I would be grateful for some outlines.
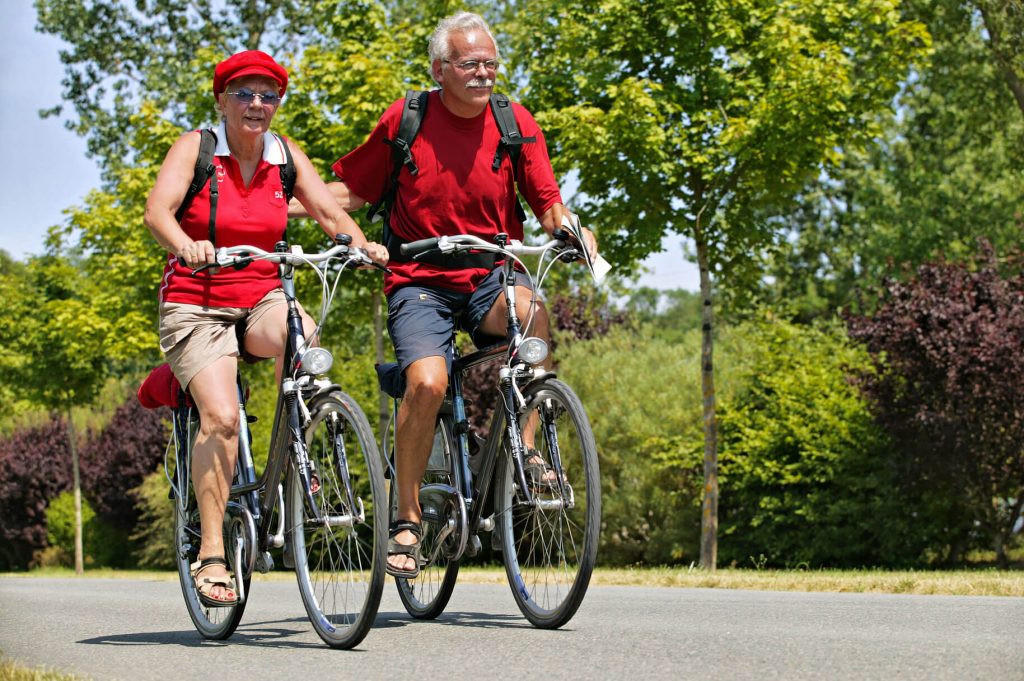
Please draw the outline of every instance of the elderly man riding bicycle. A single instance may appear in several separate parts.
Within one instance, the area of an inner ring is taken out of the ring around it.
[[[395,427],[398,509],[389,544],[388,573],[403,578],[419,574],[421,517],[418,493],[430,452],[437,415],[446,391],[451,337],[457,317],[479,346],[505,333],[506,307],[493,257],[486,263],[477,256],[423,262],[400,257],[400,243],[438,236],[468,234],[487,239],[504,232],[514,239],[523,239],[523,216],[516,193],[517,186],[548,235],[561,225],[566,213],[541,130],[525,107],[503,100],[504,106],[510,106],[519,135],[515,145],[520,151],[505,150],[496,115],[489,113],[499,57],[495,39],[481,16],[465,12],[442,19],[428,45],[432,77],[440,87],[417,101],[421,122],[402,165],[390,148],[402,148],[400,135],[406,104],[400,99],[385,112],[366,142],[336,162],[332,168],[341,181],[328,185],[343,207],[350,211],[367,204],[384,204],[391,272],[384,281],[388,304],[388,329],[407,384]],[[525,276],[516,281],[519,315],[526,319],[535,296]],[[548,341],[548,315],[542,304],[537,306],[529,333]],[[527,460],[543,479],[555,477],[537,455]],[[582,231],[589,253],[597,253],[593,234]],[[532,435],[528,427],[523,439],[532,447]]]

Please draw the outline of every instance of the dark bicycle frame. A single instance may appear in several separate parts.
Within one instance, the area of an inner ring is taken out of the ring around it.
[[[466,531],[471,537],[483,530],[480,526],[488,495],[492,490],[503,435],[508,437],[517,483],[524,503],[531,506],[534,502],[530,486],[526,480],[524,465],[526,449],[520,431],[516,406],[518,402],[515,382],[524,378],[513,374],[515,366],[528,366],[523,362],[509,362],[513,369],[504,364],[500,374],[498,403],[493,410],[488,435],[478,455],[482,457],[478,475],[474,477],[469,467],[468,422],[466,417],[462,383],[462,374],[473,366],[497,360],[503,355],[509,360],[523,338],[515,304],[515,261],[507,256],[502,264],[500,279],[507,306],[506,342],[483,348],[463,357],[458,350],[455,330],[451,340],[453,359],[448,375],[448,386],[446,399],[438,414],[438,422],[450,419],[450,431],[455,449],[450,466],[454,478],[454,486],[438,483],[421,485],[420,490],[420,503],[433,497],[443,499],[459,491],[467,506],[468,520]],[[568,504],[561,461],[557,446],[551,450],[551,464],[563,502]],[[474,556],[479,549],[468,544],[468,537],[463,537],[466,542],[452,559],[457,561],[465,553]],[[534,376],[522,385],[554,376],[554,372],[530,369]],[[549,420],[538,426],[550,428],[549,441],[556,444],[558,439]],[[450,417],[446,412],[450,403]]]
[[[278,266],[287,306],[287,323],[288,333],[271,437],[268,461],[262,475],[256,479],[246,407],[247,401],[240,374],[236,372],[236,385],[240,410],[239,447],[235,478],[230,489],[227,513],[243,511],[240,516],[251,518],[254,524],[249,530],[256,550],[244,566],[233,566],[240,576],[246,576],[252,572],[257,555],[283,546],[284,510],[279,508],[278,531],[271,533],[271,524],[275,508],[279,506],[281,485],[290,458],[294,460],[298,472],[301,477],[307,511],[317,522],[321,521],[320,511],[312,498],[309,460],[302,433],[298,394],[299,388],[292,377],[294,359],[306,341],[297,301],[293,276],[295,267],[282,261]],[[180,442],[188,442],[188,425],[192,406],[186,406],[184,395],[179,395],[180,407],[175,410],[174,424]],[[340,470],[348,471],[347,457],[343,445],[338,452]],[[275,252],[285,254],[288,247],[284,242],[277,242]],[[239,588],[239,601],[244,601],[244,589]],[[327,389],[340,387],[333,384]],[[236,581],[241,588],[242,579]],[[260,490],[265,490],[261,500]],[[290,448],[289,443],[298,443]]]

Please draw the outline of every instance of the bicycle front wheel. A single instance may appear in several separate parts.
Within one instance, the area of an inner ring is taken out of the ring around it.
[[[175,484],[175,516],[174,541],[175,561],[182,592],[188,613],[198,632],[206,639],[221,640],[228,638],[234,633],[243,615],[245,602],[229,607],[208,607],[199,600],[190,567],[198,558],[201,546],[201,533],[200,516],[187,462],[198,430],[198,419],[193,413],[192,420],[186,414],[177,414],[175,418],[189,422],[181,430],[188,433],[188,442],[181,445],[177,453],[174,476]],[[228,529],[235,525],[225,522],[224,544],[228,558],[232,557],[237,542],[243,539]],[[248,598],[249,579],[245,578],[244,591]]]
[[[350,396],[339,390],[315,398],[310,405],[311,420],[305,432],[313,484],[312,496],[320,517],[318,521],[306,506],[304,485],[294,466],[290,466],[286,500],[287,536],[294,560],[299,589],[308,615],[317,634],[332,648],[352,648],[365,637],[377,613],[384,583],[384,559],[387,513],[379,454],[366,416]]]
[[[528,459],[538,454],[543,460],[543,467],[534,466],[534,472],[526,478],[531,489],[532,503],[527,503],[516,479],[511,450],[506,435],[496,482],[496,526],[507,576],[518,607],[530,622],[539,628],[557,628],[568,622],[577,610],[587,590],[596,559],[601,511],[600,481],[597,451],[589,421],[580,401],[567,385],[555,379],[548,379],[528,387],[525,393],[527,407],[519,420],[520,428],[536,426],[534,450],[528,451],[524,458]]]
[[[409,614],[416,619],[434,619],[443,612],[453,592],[459,570],[460,547],[461,535],[466,523],[466,508],[460,494],[424,496],[421,492],[420,499],[423,534],[420,540],[423,564],[416,578],[395,577],[401,601]],[[452,462],[455,451],[450,427],[444,419],[438,419],[431,452],[423,482],[424,486],[439,485],[457,487],[452,471]],[[393,479],[389,493],[393,519],[396,515],[398,499]]]

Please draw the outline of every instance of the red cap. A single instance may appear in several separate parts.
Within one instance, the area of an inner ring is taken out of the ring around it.
[[[283,96],[288,85],[288,72],[269,55],[259,50],[248,50],[236,54],[221,62],[216,66],[213,83],[213,90],[215,97],[224,91],[227,83],[236,78],[249,75],[263,75],[275,80],[279,86],[279,94]]]

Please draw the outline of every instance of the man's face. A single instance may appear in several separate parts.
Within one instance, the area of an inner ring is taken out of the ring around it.
[[[437,60],[432,64],[433,75],[442,88],[445,105],[456,115],[466,117],[476,116],[486,108],[493,89],[495,75],[496,47],[491,39],[485,32],[473,30],[462,33],[452,33],[450,39],[451,54],[447,61]]]

